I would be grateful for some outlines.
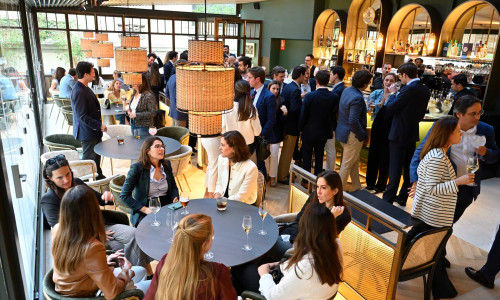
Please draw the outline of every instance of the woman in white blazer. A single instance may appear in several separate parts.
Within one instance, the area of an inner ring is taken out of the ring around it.
[[[220,148],[221,154],[218,159],[218,176],[214,198],[225,196],[230,200],[234,200],[252,204],[257,200],[257,185],[258,173],[257,166],[250,159],[250,153],[248,147],[242,134],[237,131],[228,131],[222,135]]]
[[[449,116],[436,122],[420,154],[421,160],[417,169],[418,180],[413,200],[412,216],[420,221],[407,233],[406,244],[410,243],[415,236],[422,232],[447,226],[452,226],[457,198],[458,186],[474,182],[474,173],[466,174],[458,178],[447,154],[449,147],[460,142],[461,132],[457,118]],[[448,277],[444,263],[444,255],[438,259],[432,286],[433,296],[437,298],[452,298],[456,296],[457,292]]]
[[[233,110],[228,113],[223,115],[222,124],[222,133],[234,130],[240,132],[243,136],[247,145],[249,146],[250,154],[254,154],[255,148],[254,143],[255,137],[260,135],[262,128],[259,119],[257,110],[253,104],[250,94],[251,88],[248,82],[244,80],[240,80],[236,82],[234,90],[235,94]]]

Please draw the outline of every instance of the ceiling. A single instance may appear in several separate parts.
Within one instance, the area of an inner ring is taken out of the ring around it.
[[[183,5],[196,4],[204,4],[205,0],[110,0],[102,3],[102,6],[129,6],[148,5],[170,5],[179,4]],[[77,7],[82,3],[87,2],[84,0],[25,0],[31,6],[48,8],[55,7]],[[259,2],[266,1],[264,0],[206,0],[207,3],[208,4],[237,4]]]

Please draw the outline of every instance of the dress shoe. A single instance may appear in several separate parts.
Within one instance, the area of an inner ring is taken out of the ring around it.
[[[97,176],[96,179],[97,180],[105,179],[106,177],[102,174],[101,174]]]
[[[385,190],[385,188],[383,189],[376,187],[375,186],[375,191],[376,195],[378,193],[383,193]]]
[[[494,288],[494,284],[493,282],[489,282],[480,272],[471,267],[466,267],[465,270],[465,272],[470,278],[484,286],[490,289],[492,289]]]
[[[406,206],[406,202],[408,201],[404,200],[403,200],[399,198],[396,198],[395,202],[401,206],[405,207]]]
[[[373,194],[375,192],[375,188],[372,186],[367,186],[366,185],[365,190]]]
[[[272,187],[276,187],[277,185],[277,181],[276,177],[270,177],[270,184]]]

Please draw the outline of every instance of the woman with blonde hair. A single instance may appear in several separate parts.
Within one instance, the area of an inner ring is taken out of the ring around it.
[[[121,86],[121,81],[115,78],[106,90],[104,95],[105,99],[109,99],[109,101],[115,104],[119,104],[121,100],[121,102],[123,106],[123,110],[126,111],[127,100],[126,97],[126,92]],[[125,115],[115,115],[116,120],[118,120],[121,124],[125,124]]]
[[[204,260],[204,255],[210,248],[212,244],[214,232],[211,219],[210,217],[202,214],[192,214],[183,218],[179,224],[169,253],[164,255],[157,267],[149,289],[144,299],[147,300],[164,300],[195,299],[199,300],[208,299],[236,299],[237,295],[232,285],[229,272],[226,266],[220,263],[208,262]]]

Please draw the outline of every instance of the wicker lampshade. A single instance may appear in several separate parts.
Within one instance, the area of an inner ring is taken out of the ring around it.
[[[84,51],[91,51],[92,48],[91,47],[93,41],[96,41],[92,39],[81,39],[81,50]]]
[[[94,38],[94,33],[92,32],[83,32],[83,37],[86,38]]]
[[[95,35],[95,39],[98,41],[106,41],[110,40],[108,38],[108,34],[106,33],[96,33]]]
[[[216,112],[221,112],[229,110],[233,108],[234,94],[234,69],[220,66],[186,65],[176,67],[177,105],[177,109],[182,111],[203,112],[207,113]]]
[[[115,51],[116,65],[116,69],[123,72],[147,72],[147,50],[140,48],[116,48]]]
[[[111,42],[96,42],[98,43],[93,43],[91,47],[92,51],[92,57],[101,58],[113,58],[113,43]]]
[[[90,51],[84,51],[86,59],[87,58],[91,58],[92,56],[92,52]]]
[[[223,64],[223,42],[214,41],[188,40],[188,46],[189,60],[196,62]]]
[[[97,59],[97,66],[100,67],[110,67],[110,59]]]
[[[138,85],[142,84],[142,73],[122,73],[122,77],[125,84],[130,85]]]
[[[140,47],[140,37],[138,36],[121,36],[121,47],[132,48],[136,48]]]
[[[202,137],[215,136],[220,135],[222,128],[222,115],[200,115],[188,114],[189,122],[189,130],[192,134],[201,135]]]

